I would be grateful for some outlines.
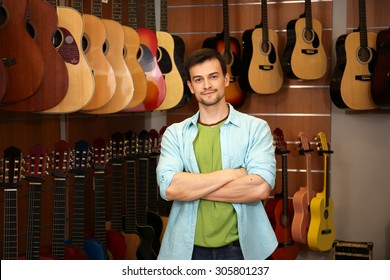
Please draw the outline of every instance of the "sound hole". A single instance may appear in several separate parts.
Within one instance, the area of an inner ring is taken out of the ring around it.
[[[261,52],[265,55],[269,55],[270,51],[271,53],[272,46],[271,48],[271,43],[268,41],[262,40],[261,42],[260,49],[261,47]]]
[[[314,40],[314,35],[315,37],[313,29],[311,29],[305,28],[303,31],[303,37],[305,42],[309,44]]]
[[[53,36],[52,41],[55,48],[58,49],[61,45],[63,41],[63,34],[61,30],[57,29]]]
[[[6,9],[2,6],[0,6],[0,27],[3,27],[6,23],[8,21],[8,17]]]
[[[369,63],[371,61],[372,57],[372,50],[368,47],[360,47],[357,51],[357,57],[360,63],[365,64]]]

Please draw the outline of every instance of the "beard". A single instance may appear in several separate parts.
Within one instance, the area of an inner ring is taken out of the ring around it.
[[[224,95],[219,92],[216,89],[216,94],[208,95],[206,96],[202,95],[196,96],[197,102],[206,106],[212,106],[219,103],[220,102],[224,99]]]

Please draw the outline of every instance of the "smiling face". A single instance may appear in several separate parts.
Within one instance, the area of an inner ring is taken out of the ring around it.
[[[222,100],[225,104],[225,88],[229,83],[229,74],[224,75],[220,64],[218,59],[211,59],[195,65],[191,67],[189,71],[190,79],[187,83],[191,91],[195,96],[199,104],[202,104],[208,106],[214,105],[218,103]]]

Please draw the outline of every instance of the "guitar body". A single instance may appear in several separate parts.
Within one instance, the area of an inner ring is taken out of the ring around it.
[[[140,39],[140,56],[137,58],[146,76],[147,82],[147,94],[143,102],[138,106],[131,110],[133,112],[145,112],[154,110],[160,106],[163,102],[166,96],[166,86],[164,78],[158,64],[156,56],[157,52],[157,38],[155,32],[149,29],[145,28],[138,28],[137,32]]]
[[[153,255],[154,254],[156,258],[158,254],[161,246],[160,240],[163,228],[163,222],[161,216],[156,213],[148,210],[147,215],[147,224],[151,226],[153,228],[154,232],[154,236],[152,244]]]
[[[58,50],[66,64],[68,70],[69,80],[69,85],[68,90],[63,100],[56,106],[48,110],[42,111],[44,113],[72,113],[80,110],[90,102],[94,94],[95,85],[92,71],[88,62],[83,52],[82,45],[82,40],[84,28],[83,17],[78,11],[70,7],[58,6],[57,8],[58,22],[58,30],[55,36],[56,45]]]
[[[290,21],[287,25],[287,44],[281,60],[283,69],[287,77],[291,79],[313,80],[322,78],[325,74],[327,69],[327,57],[323,47],[321,39],[322,37],[322,24],[317,20],[312,18],[313,34],[314,37],[311,43],[304,38],[305,30],[305,18],[298,18],[300,19]]]
[[[374,103],[378,105],[389,104],[390,102],[390,45],[390,29],[385,30],[378,31],[376,45],[377,49],[377,53],[375,65],[372,75],[371,88],[371,93]]]
[[[152,227],[148,225],[144,226],[140,225],[137,225],[137,232],[139,232],[141,238],[141,242],[138,247],[136,255],[138,260],[152,260],[157,258],[157,257],[153,252],[153,242],[155,233],[154,232],[153,227]]]
[[[310,207],[311,219],[309,228],[307,236],[307,243],[310,249],[320,251],[327,251],[331,249],[336,235],[333,220],[333,202],[331,198],[329,198],[328,206],[326,206],[325,196],[324,193],[319,193],[311,200]]]
[[[84,250],[86,254],[88,260],[105,260],[109,259],[105,248],[103,244],[94,238],[86,237],[84,240]]]
[[[264,94],[276,93],[281,88],[283,81],[283,74],[277,50],[278,50],[278,38],[276,33],[273,29],[268,29],[269,38],[268,43],[268,52],[266,53],[262,51],[261,47],[263,39],[262,28],[255,28],[252,33],[252,58],[249,65],[248,74],[247,73],[250,87],[255,93]]]
[[[86,260],[87,258],[86,252],[80,247],[71,245],[69,244],[65,244],[64,251],[64,259],[67,260]]]
[[[265,205],[265,210],[272,226],[274,230],[276,227],[276,221],[275,210],[277,203],[283,198],[279,195],[281,194],[276,194],[274,198],[272,198],[268,199]]]
[[[308,198],[308,192],[307,187],[301,187],[293,196],[293,204],[294,214],[291,227],[291,231],[292,237],[294,241],[303,244],[307,244],[307,234],[310,222],[310,218],[309,205],[307,204]]]
[[[347,35],[345,40],[346,60],[346,65],[341,80],[340,90],[343,101],[350,109],[359,110],[364,110],[373,109],[377,107],[372,98],[371,93],[371,75],[373,68],[374,59],[371,59],[369,63],[361,63],[357,56],[360,46],[360,32],[352,32]],[[376,48],[376,33],[372,32],[367,32],[368,46],[370,49],[373,56]]]
[[[275,229],[274,229],[279,245],[272,254],[270,258],[277,260],[287,260],[296,259],[299,252],[299,245],[293,241],[291,233],[291,220],[294,214],[292,201],[289,198],[287,202],[288,207],[287,210],[288,214],[288,218],[284,219],[284,213],[283,209],[284,205],[283,199],[280,199],[275,206]]]
[[[140,47],[140,41],[139,37],[137,33],[133,28],[123,25],[124,35],[125,54],[124,56],[125,62],[131,74],[133,80],[134,86],[134,93],[133,97],[130,102],[125,108],[124,110],[132,109],[140,105],[145,99],[147,95],[147,80],[144,72],[142,68],[137,59],[137,54]]]
[[[126,243],[124,237],[121,232],[114,230],[107,230],[106,233],[106,243],[107,248],[112,254],[114,259],[117,260],[124,260],[126,255]]]
[[[18,1],[8,0],[3,0],[0,6],[0,12],[5,18],[1,19],[0,32],[0,53],[2,58],[2,62],[7,72],[7,86],[4,94],[1,100],[2,103],[10,103],[23,100],[35,94],[42,82],[44,71],[43,57],[37,43],[31,38],[26,29],[26,22],[27,0]]]
[[[125,259],[128,260],[137,260],[137,252],[141,242],[140,234],[136,231],[129,233],[124,233],[124,236],[126,244],[126,252]]]
[[[252,36],[254,29],[248,29],[243,32],[242,39],[242,55],[240,68],[239,73],[239,83],[241,88],[246,91],[253,91],[249,83],[249,76],[248,78],[249,66],[250,64],[252,59],[253,51]]]
[[[175,42],[173,36],[167,32],[157,31],[156,34],[158,42],[159,59],[158,62],[159,67],[165,79],[166,87],[166,95],[162,103],[158,106],[156,110],[163,110],[170,109],[177,106],[183,97],[184,91],[184,85],[182,77],[176,65],[175,54]]]
[[[64,61],[53,45],[52,40],[53,33],[57,30],[58,17],[55,8],[43,1],[37,0],[29,0],[29,13],[30,19],[28,22],[28,30],[32,38],[34,39],[43,55],[42,56],[44,66],[43,77],[41,84],[38,90],[30,97],[21,101],[4,106],[2,109],[11,111],[34,112],[46,110],[56,106],[65,96],[68,89],[69,78],[67,69]]]
[[[103,51],[103,46],[106,39],[106,29],[101,19],[93,15],[87,14],[83,14],[84,24],[84,36],[87,41],[87,46],[85,53],[87,59],[94,74],[95,89],[94,94],[91,100],[87,105],[83,107],[83,110],[91,110],[99,108],[103,106],[109,102],[115,93],[116,85],[115,74],[113,69],[106,56]]]

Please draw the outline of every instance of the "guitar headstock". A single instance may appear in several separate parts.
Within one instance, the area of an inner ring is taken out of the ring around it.
[[[27,156],[27,160],[26,165],[27,163],[26,175],[25,179],[32,182],[43,182],[46,168],[47,160],[47,156],[45,147],[39,144],[36,144],[29,149],[29,152]]]
[[[284,154],[288,154],[290,151],[287,150],[287,144],[285,140],[284,141],[284,136],[283,132],[280,128],[276,128],[274,131],[274,140],[276,147],[275,151],[277,155],[278,154],[282,155]]]
[[[104,170],[106,166],[107,160],[107,153],[106,142],[103,138],[99,137],[100,138],[96,138],[93,142],[92,151],[92,164],[94,169],[99,170]]]
[[[307,135],[303,132],[299,132],[298,137],[299,142],[298,147],[299,154],[303,155],[307,155],[311,153],[314,150],[310,148],[310,143],[309,143]]]
[[[318,155],[319,154],[321,155],[333,153],[330,149],[329,147],[330,145],[328,143],[324,132],[320,131],[317,135],[317,137],[316,139],[320,141],[317,144]]]
[[[20,182],[22,177],[21,173],[22,165],[22,157],[21,150],[13,146],[12,146],[4,150],[2,171],[2,177],[1,186],[6,189],[15,189],[20,186]]]
[[[125,158],[131,158],[135,157],[138,153],[138,140],[137,133],[131,130],[128,130],[124,135],[124,144]]]
[[[119,163],[124,161],[124,157],[125,151],[124,152],[125,147],[124,142],[125,142],[123,133],[117,132],[116,132],[112,134],[112,135],[110,143],[110,158],[112,162]]]
[[[80,140],[75,143],[74,148],[74,154],[73,171],[75,174],[81,176],[86,174],[89,160],[89,147],[87,142],[83,140]]]
[[[147,156],[149,156],[151,153],[151,141],[149,132],[145,130],[142,130],[140,133],[139,132],[137,144],[138,142],[138,155]]]
[[[159,152],[159,134],[156,129],[151,129],[149,132],[150,139],[151,143],[151,153],[154,154],[158,154]]]
[[[68,175],[68,173],[70,165],[71,158],[70,147],[69,143],[63,140],[60,140],[54,144],[53,160],[52,167],[53,170],[51,174],[55,177],[58,178],[66,178]]]

